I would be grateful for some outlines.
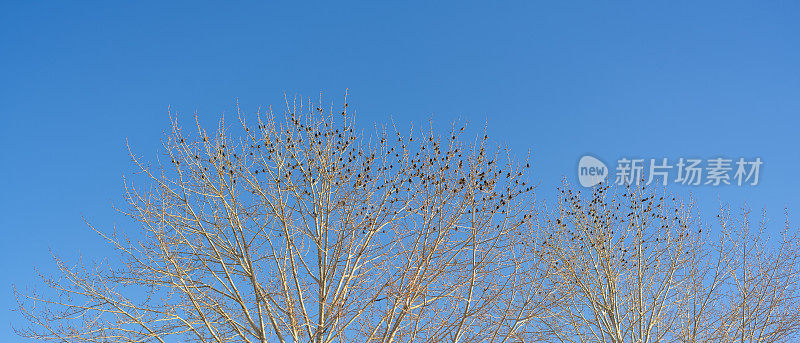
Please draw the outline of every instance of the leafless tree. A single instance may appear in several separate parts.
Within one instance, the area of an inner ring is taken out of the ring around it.
[[[582,192],[565,184],[552,211],[536,201],[527,179],[528,162],[490,144],[487,135],[465,140],[464,126],[404,134],[394,127],[382,127],[369,136],[356,129],[346,102],[339,110],[306,101],[287,101],[286,113],[238,114],[238,123],[230,127],[223,120],[210,135],[196,119],[196,128],[187,133],[171,113],[171,130],[164,142],[164,160],[150,163],[130,153],[139,173],[133,181],[126,179],[126,205],[119,210],[134,223],[125,231],[94,229],[116,252],[104,263],[67,262],[55,255],[58,272],[53,276],[41,275],[45,287],[15,291],[21,315],[31,324],[16,331],[24,337],[65,342],[453,342],[784,342],[796,339],[800,324],[798,232],[786,223],[780,236],[771,236],[764,216],[754,229],[747,207],[735,216],[724,206],[713,225],[702,221],[694,206],[656,188],[599,186]]]
[[[44,277],[45,289],[17,291],[19,310],[31,325],[17,330],[24,337],[69,342],[172,342],[181,340],[212,342],[520,342],[536,336],[532,324],[556,299],[547,279],[550,263],[542,263],[531,253],[536,206],[526,176],[527,162],[518,163],[506,150],[491,147],[485,134],[472,142],[463,139],[463,127],[455,126],[444,135],[433,130],[405,135],[386,127],[367,137],[355,128],[347,103],[339,109],[301,100],[287,101],[286,114],[258,113],[248,121],[242,113],[234,131],[224,121],[210,134],[198,123],[193,133],[185,132],[173,114],[171,131],[164,143],[165,161],[151,164],[130,153],[141,173],[136,183],[126,180],[126,205],[120,211],[136,224],[122,232],[95,229],[118,252],[113,263],[68,263],[56,256],[59,274]]]
[[[688,308],[691,314],[688,328],[693,328],[683,341],[694,342],[782,342],[797,341],[800,328],[800,255],[797,228],[791,228],[787,218],[781,230],[769,230],[766,213],[762,215],[756,226],[751,223],[751,210],[744,206],[739,214],[733,215],[728,207],[723,207],[717,217],[721,233],[720,243],[715,247],[714,254],[697,268],[696,277],[691,286],[697,289]]]
[[[718,217],[719,226],[713,236],[709,231],[710,225],[701,221],[691,202],[684,202],[660,189],[638,186],[616,187],[605,184],[592,189],[590,194],[582,194],[566,185],[560,191],[559,201],[552,216],[543,225],[538,242],[540,258],[551,262],[558,271],[548,274],[552,284],[564,293],[541,322],[544,340],[563,342],[783,342],[795,339],[800,325],[798,244],[796,228],[793,232],[787,224],[778,240],[768,243],[765,221],[756,229],[751,228],[746,207],[740,216],[733,217],[725,207]]]

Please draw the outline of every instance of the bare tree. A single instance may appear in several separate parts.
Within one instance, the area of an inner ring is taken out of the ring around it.
[[[746,208],[739,218],[738,227],[734,229],[730,212],[724,208],[719,217],[718,239],[713,239],[708,224],[702,223],[691,202],[684,202],[657,189],[637,186],[621,187],[601,185],[584,195],[566,185],[560,191],[559,201],[553,215],[542,225],[538,253],[543,260],[551,261],[558,271],[549,274],[550,282],[564,292],[557,303],[541,321],[543,335],[548,341],[571,342],[783,342],[796,338],[800,323],[798,244],[796,229],[793,233],[787,223],[779,240],[767,245],[764,220],[756,231],[751,228]]]
[[[764,218],[754,230],[746,208],[736,217],[723,207],[714,233],[692,205],[655,188],[598,186],[583,194],[565,185],[552,212],[536,202],[527,178],[528,161],[515,159],[507,150],[492,147],[486,135],[465,141],[464,127],[405,134],[383,127],[367,137],[356,130],[346,103],[339,109],[301,101],[287,102],[286,114],[256,113],[251,125],[241,113],[234,129],[223,122],[210,134],[196,121],[196,130],[185,132],[171,113],[171,130],[164,143],[164,162],[149,163],[130,153],[140,173],[133,182],[126,180],[126,206],[119,210],[135,224],[124,232],[94,229],[116,251],[109,263],[69,263],[55,255],[58,272],[54,277],[43,275],[44,289],[16,291],[20,312],[31,324],[16,331],[24,337],[65,342],[453,342],[785,342],[797,337],[800,323],[798,231],[786,224],[780,237],[770,239]]]
[[[725,268],[710,274],[714,279],[706,280],[705,284],[719,283],[718,287],[709,287],[703,292],[697,292],[707,298],[716,300],[711,311],[694,325],[704,328],[705,336],[692,336],[691,342],[707,341],[726,342],[779,342],[796,341],[800,323],[800,249],[798,243],[798,230],[789,226],[788,217],[779,235],[768,235],[767,216],[763,213],[756,227],[751,224],[751,210],[745,206],[735,217],[727,207],[723,207],[717,217],[721,228],[723,242],[727,242],[728,246],[720,245],[716,258]]]
[[[528,163],[516,163],[505,150],[490,147],[486,135],[469,145],[462,138],[464,128],[455,126],[447,133],[400,134],[397,130],[381,129],[369,139],[356,131],[346,102],[340,110],[302,101],[287,102],[287,114],[257,113],[251,126],[240,113],[241,128],[234,132],[223,123],[210,135],[199,123],[193,135],[184,131],[172,114],[172,130],[164,144],[166,160],[152,165],[130,153],[142,173],[143,185],[126,182],[127,206],[120,210],[136,224],[124,234],[96,229],[119,253],[114,263],[71,265],[56,257],[60,275],[42,278],[48,287],[40,291],[17,292],[20,311],[32,324],[18,331],[24,337],[69,342],[162,342],[184,340],[207,342],[489,342],[522,341],[534,334],[531,324],[555,298],[545,282],[549,266],[532,257],[530,244],[535,207],[525,172]]]

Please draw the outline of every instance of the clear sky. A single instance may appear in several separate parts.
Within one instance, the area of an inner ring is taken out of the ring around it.
[[[490,137],[520,153],[531,151],[540,198],[549,199],[562,176],[575,183],[578,159],[588,153],[614,168],[618,158],[761,158],[763,162],[758,186],[673,186],[674,191],[694,194],[706,216],[712,216],[719,199],[740,207],[744,202],[775,215],[775,229],[781,227],[784,206],[800,212],[800,143],[800,3],[792,1],[657,2],[492,2],[487,7],[473,2],[309,3],[299,6],[261,2],[144,2],[3,1],[0,5],[0,271],[0,341],[15,341],[9,325],[14,319],[10,285],[36,285],[33,265],[51,271],[48,248],[68,256],[95,258],[105,249],[81,218],[105,228],[131,229],[131,222],[115,214],[111,204],[122,202],[122,176],[133,171],[125,145],[126,138],[137,153],[154,160],[168,123],[167,107],[189,117],[195,110],[210,128],[221,113],[234,114],[236,99],[249,114],[260,106],[282,107],[283,95],[324,96],[340,103],[346,88],[364,127],[388,122],[390,116],[401,125],[433,123],[441,129],[454,120],[467,121],[479,130],[486,124]]]

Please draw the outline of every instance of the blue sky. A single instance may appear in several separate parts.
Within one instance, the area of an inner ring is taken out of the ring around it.
[[[548,199],[563,176],[575,183],[577,160],[588,153],[613,166],[618,158],[762,158],[760,185],[749,187],[672,187],[677,193],[694,193],[702,210],[711,217],[719,199],[740,207],[744,202],[775,215],[775,229],[781,226],[784,206],[799,211],[800,131],[800,3],[786,1],[754,2],[609,2],[502,2],[489,5],[468,2],[268,4],[264,2],[20,2],[0,3],[0,210],[2,290],[0,297],[0,340],[15,340],[8,325],[14,318],[10,285],[36,285],[33,265],[51,271],[48,248],[68,256],[98,257],[104,250],[101,241],[86,227],[82,217],[104,228],[132,228],[110,206],[122,200],[122,176],[133,171],[125,146],[126,138],[137,153],[154,160],[168,123],[167,108],[188,116],[197,111],[202,121],[211,127],[221,113],[234,114],[237,99],[246,113],[263,106],[282,107],[284,94],[316,97],[323,91],[326,98],[340,103],[346,88],[365,128],[393,120],[404,125],[432,122],[441,129],[454,120],[468,121],[478,131],[486,124],[490,137],[522,154],[530,150],[540,198]]]

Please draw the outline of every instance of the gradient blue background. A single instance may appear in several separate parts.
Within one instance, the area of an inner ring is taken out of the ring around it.
[[[462,2],[405,3],[311,3],[297,6],[248,2],[108,2],[4,1],[0,6],[0,271],[0,341],[16,341],[9,324],[16,321],[9,287],[37,284],[32,266],[50,271],[49,248],[68,257],[96,258],[107,250],[83,222],[82,216],[101,227],[131,229],[131,222],[115,214],[111,204],[122,200],[122,175],[133,172],[125,145],[127,138],[136,152],[151,160],[159,156],[160,141],[168,125],[168,106],[187,117],[196,111],[210,128],[221,113],[235,114],[236,98],[248,114],[261,106],[283,107],[283,94],[317,97],[321,93],[340,104],[347,87],[364,128],[394,120],[403,125],[426,124],[431,117],[439,129],[454,120],[464,120],[480,131],[485,123],[490,136],[520,153],[531,151],[540,198],[549,200],[563,175],[574,183],[578,158],[591,153],[611,165],[620,157],[762,158],[761,183],[755,187],[672,187],[682,194],[693,192],[706,216],[713,217],[719,198],[739,207],[746,201],[757,210],[764,208],[772,214],[776,230],[782,226],[784,206],[799,211],[800,131],[800,5],[791,1],[694,3],[686,0],[658,4],[590,2],[554,4],[506,2],[484,5]]]

